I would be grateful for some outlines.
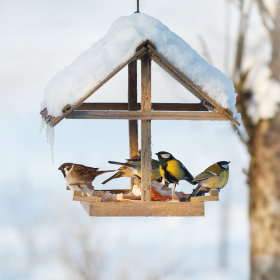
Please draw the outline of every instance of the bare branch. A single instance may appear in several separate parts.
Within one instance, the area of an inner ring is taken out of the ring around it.
[[[258,7],[258,8],[263,25],[266,29],[270,37],[271,38],[272,38],[273,28],[269,26],[269,21],[271,24],[271,25],[275,26],[275,22],[272,15],[271,14],[264,4],[262,0],[256,0]]]
[[[242,4],[240,7],[240,12],[239,29],[237,45],[236,53],[235,58],[235,63],[233,73],[233,79],[236,81],[240,80],[240,74],[241,76],[243,58],[245,45],[245,38],[247,33],[248,27],[248,22],[252,7],[253,1],[253,0],[250,1],[247,11],[244,5],[242,0]]]
[[[237,125],[231,124],[233,128],[236,132],[240,139],[243,144],[247,147],[248,151],[249,151],[250,148],[249,141],[245,139],[245,138],[238,127],[235,126]]]

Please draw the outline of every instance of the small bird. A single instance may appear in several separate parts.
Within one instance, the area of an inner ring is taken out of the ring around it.
[[[200,190],[200,189],[205,188],[209,190],[214,188],[219,190],[225,186],[227,184],[229,176],[229,161],[220,161],[215,163],[206,169],[201,173],[194,178],[192,182],[198,183],[198,185],[193,191],[190,197],[196,196]]]
[[[193,176],[181,162],[175,158],[170,153],[163,151],[162,151],[155,154],[159,157],[158,158],[160,163],[160,172],[163,179],[168,182],[172,184],[172,199],[176,199],[175,191],[176,185],[177,184],[178,184],[180,180],[185,180],[190,183],[194,185],[197,183],[192,181],[194,180]]]
[[[122,165],[115,174],[110,177],[103,182],[102,183],[102,184],[106,184],[107,183],[113,179],[119,178],[122,177],[137,177],[138,179],[138,176],[134,174],[132,170],[126,166],[124,165]],[[136,160],[139,159],[140,161],[140,156],[141,155],[137,154],[135,156],[130,159],[128,159],[126,163],[131,163]]]
[[[130,162],[122,163],[123,162],[108,161],[108,163],[113,164],[122,165],[127,167],[133,172],[134,176],[136,176],[141,179],[141,159],[129,159]],[[151,162],[151,168],[152,166],[151,175],[151,181],[157,180],[157,179],[161,178],[161,176],[159,168],[160,166],[159,161],[152,159]]]
[[[81,185],[85,185],[90,189],[94,190],[93,186],[92,185],[92,181],[98,176],[104,173],[111,172],[115,171],[113,170],[99,171],[98,168],[88,167],[80,164],[68,163],[63,163],[58,169],[59,171],[60,169],[62,173],[67,182],[68,185],[77,185],[81,188]]]

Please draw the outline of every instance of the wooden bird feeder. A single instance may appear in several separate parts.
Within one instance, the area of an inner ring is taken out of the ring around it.
[[[79,201],[90,216],[204,216],[204,201],[218,201],[218,192],[215,190],[211,191],[209,195],[205,196],[193,197],[190,202],[183,202],[151,201],[152,197],[152,184],[150,180],[151,160],[151,120],[229,120],[238,125],[238,121],[234,119],[230,110],[222,107],[188,77],[161,55],[150,41],[144,41],[135,51],[134,55],[120,65],[73,106],[68,105],[63,110],[61,116],[55,117],[48,114],[47,108],[41,111],[41,115],[50,126],[56,126],[63,118],[72,119],[127,119],[129,122],[129,148],[131,157],[138,152],[138,125],[137,121],[141,119],[141,166],[142,170],[141,187],[141,200],[126,198],[126,194],[131,190],[107,191],[96,191],[92,196],[84,196],[81,190],[77,187],[71,187],[73,194],[73,200]],[[155,62],[183,86],[200,100],[200,103],[151,103],[151,59]],[[84,101],[127,65],[128,65],[128,103],[85,103]],[[141,60],[141,103],[137,103],[137,60]],[[104,199],[107,192],[107,197],[114,197],[114,199]],[[116,199],[119,195],[122,199]]]

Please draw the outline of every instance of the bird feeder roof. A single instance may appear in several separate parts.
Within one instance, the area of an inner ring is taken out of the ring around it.
[[[41,113],[46,122],[53,126],[71,113],[74,109],[78,107],[92,94],[119,71],[132,61],[138,58],[146,51],[150,52],[151,58],[182,84],[187,88],[203,102],[211,107],[215,111],[220,112],[236,123],[240,120],[240,116],[235,107],[237,94],[236,93],[232,81],[218,69],[211,65],[205,60],[180,37],[170,30],[162,23],[159,20],[142,13],[135,13],[131,15],[118,18],[111,26],[105,36],[91,46],[92,47],[82,53],[68,66],[54,76],[48,83],[45,89],[44,98],[41,104]]]

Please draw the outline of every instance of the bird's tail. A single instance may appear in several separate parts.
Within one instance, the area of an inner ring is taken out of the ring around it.
[[[184,179],[188,182],[193,185],[195,185],[199,182],[195,181],[194,180],[193,182],[194,178],[190,172],[188,170],[187,173]]]
[[[194,189],[189,198],[190,201],[190,198],[197,195],[202,187],[199,183],[198,186]]]
[[[126,159],[127,161],[136,162],[142,161],[141,160],[141,158],[129,158],[131,159]]]
[[[107,162],[111,164],[122,165],[133,168],[135,169],[136,167],[134,164],[130,163],[124,163],[112,161],[109,161]]]
[[[106,170],[102,171],[95,171],[95,175],[98,176],[105,173],[109,172],[113,172],[116,170]]]
[[[113,175],[104,181],[103,180],[102,184],[106,184],[107,183],[113,179],[122,177],[122,172],[119,171],[117,172]]]

